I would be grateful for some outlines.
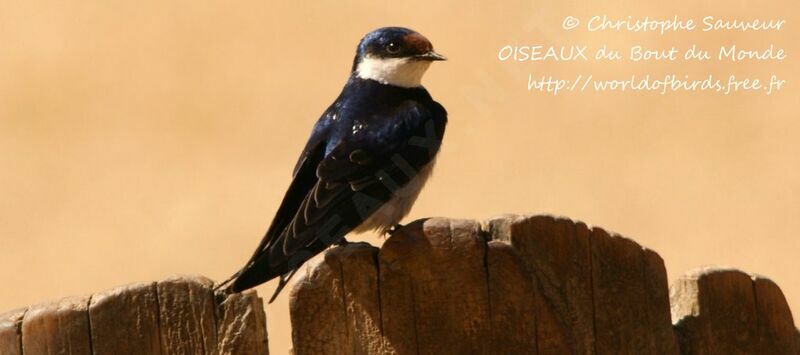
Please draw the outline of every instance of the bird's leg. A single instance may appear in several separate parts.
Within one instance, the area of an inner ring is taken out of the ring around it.
[[[349,244],[349,240],[348,242],[345,237],[342,237],[340,240],[334,243],[335,246],[347,246],[345,245]]]
[[[404,226],[398,223],[391,227],[387,232],[390,236],[394,235],[398,230],[404,227]]]

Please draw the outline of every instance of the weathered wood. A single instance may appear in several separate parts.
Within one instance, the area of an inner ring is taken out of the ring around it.
[[[435,218],[412,223],[384,243],[379,254],[380,286],[384,336],[398,353],[445,354],[487,353],[490,349],[489,299],[487,282],[488,278],[485,266],[486,242],[481,233],[479,223],[472,221]]]
[[[796,354],[800,353],[800,348],[795,343],[795,332],[794,321],[787,302],[779,286],[769,279],[759,275],[753,275],[754,289],[758,319],[759,348],[773,354],[779,354],[783,351]]]
[[[159,315],[157,289],[155,282],[130,285],[99,293],[92,297],[89,310],[93,351],[99,354],[130,354],[134,353],[161,354],[161,343],[158,319]]]
[[[490,345],[492,350],[501,354],[516,354],[528,352],[537,348],[537,325],[542,317],[536,313],[537,304],[533,301],[536,297],[536,291],[521,262],[513,250],[508,244],[497,241],[492,241],[487,244],[486,268],[488,280],[487,289],[489,300]],[[515,324],[514,331],[510,332],[503,324]]]
[[[780,287],[770,280],[731,269],[706,268],[689,273],[668,288],[664,263],[660,256],[628,239],[566,219],[543,216],[501,216],[481,225],[474,221],[436,218],[414,222],[394,233],[379,249],[362,242],[331,248],[304,266],[290,295],[294,354],[678,354],[800,354],[800,336]],[[75,297],[0,314],[0,354],[269,354],[263,302],[253,290],[233,295],[218,303],[212,291],[213,282],[200,276],[183,276],[157,282],[130,285],[86,297]]]
[[[333,248],[308,265],[293,291],[291,308],[294,333],[294,349],[297,354],[322,353],[431,353],[516,353],[561,354],[567,353],[678,354],[678,345],[671,324],[667,281],[663,260],[655,253],[630,240],[578,222],[544,216],[534,217],[506,216],[489,220],[482,228],[477,222],[436,218],[413,222],[390,237],[378,253],[376,266],[374,248],[362,245]]]
[[[214,295],[212,291],[213,283],[210,279],[197,276],[173,277],[157,283],[159,323],[162,352],[166,354],[215,354],[217,341],[216,333]]]
[[[599,228],[592,228],[590,237],[592,281],[595,335],[595,352],[601,354],[678,354],[678,345],[671,326],[666,270],[660,257],[653,253],[649,253],[632,240],[616,235],[612,235]]]
[[[736,269],[712,268],[703,268],[688,273],[672,285],[670,292],[672,307],[672,316],[679,339],[682,354],[800,354],[792,316],[782,292],[771,280],[758,276],[752,276]]]
[[[221,317],[217,323],[218,353],[222,355],[235,354],[269,354],[266,324],[266,316],[264,312],[263,300],[257,296],[255,290],[249,290],[242,293],[229,295],[220,306]]]
[[[488,246],[487,267],[488,267],[491,322],[491,352],[499,354],[521,354],[525,353],[550,354],[568,354],[573,352],[567,340],[565,331],[559,322],[552,309],[547,303],[535,278],[531,277],[522,260],[509,244],[499,241],[489,241]]]
[[[27,309],[28,308],[20,308],[1,314],[0,315],[0,354],[15,355],[22,355],[22,338],[21,334],[22,320]]]
[[[22,341],[24,354],[55,354],[88,355],[92,354],[91,342],[89,334],[88,297],[69,297],[56,302],[31,306],[25,314],[22,324]]]
[[[599,228],[588,228],[584,223],[547,216],[519,216],[510,215],[493,218],[485,224],[493,239],[508,240],[528,265],[529,270],[541,282],[546,299],[555,309],[565,327],[571,330],[571,342],[581,354],[607,353],[624,354],[678,354],[678,347],[671,327],[666,272],[661,258],[656,254],[621,236],[613,235]]]
[[[197,276],[172,277],[157,283],[144,283],[124,286],[88,297],[69,297],[56,302],[41,304],[0,315],[0,355],[74,354],[268,354],[265,313],[262,302],[254,291],[232,295],[217,305],[212,291],[213,283],[208,279]]]
[[[488,242],[478,222],[435,218],[411,223],[388,239],[380,250],[364,244],[352,244],[331,249],[308,264],[292,292],[291,305],[294,350],[296,354],[460,354],[527,353],[554,354],[571,352],[564,331],[523,262],[509,245],[500,241]]]
[[[644,261],[643,270],[645,297],[641,302],[647,302],[652,306],[644,308],[647,313],[645,317],[650,323],[644,326],[646,330],[652,332],[650,337],[652,348],[658,353],[678,354],[680,351],[677,338],[672,328],[664,325],[668,324],[672,324],[671,320],[669,290],[669,285],[667,277],[667,273],[664,261],[655,251],[648,249],[644,249],[643,252]]]
[[[548,303],[555,311],[563,328],[568,330],[569,342],[577,354],[593,354],[595,347],[594,320],[591,274],[591,260],[589,238],[590,231],[584,223],[575,223],[566,219],[557,219],[547,216],[528,217],[509,215],[493,218],[485,223],[492,239],[508,241],[521,257],[533,277],[537,279]]]
[[[347,313],[347,331],[350,343],[349,348],[353,349],[353,354],[373,354],[392,353],[391,344],[387,344],[382,336],[381,310],[377,260],[379,249],[365,243],[357,243],[348,248],[340,248],[332,253],[339,261],[343,283],[344,299],[344,308]]]
[[[296,355],[311,354],[335,354],[340,349],[350,349],[348,335],[346,330],[347,318],[345,308],[342,273],[340,263],[334,252],[341,248],[335,248],[325,253],[324,257],[313,259],[303,266],[308,272],[298,282],[298,286],[294,287],[290,296],[290,304],[293,340],[293,350]]]
[[[354,354],[377,354],[391,352],[381,337],[381,325],[377,267],[376,262],[378,249],[364,243],[352,243],[345,246],[335,247],[326,252],[323,257],[313,259],[303,267],[304,276],[299,277],[302,286],[294,287],[290,295],[290,304],[294,350],[294,354],[339,354],[343,351]]]

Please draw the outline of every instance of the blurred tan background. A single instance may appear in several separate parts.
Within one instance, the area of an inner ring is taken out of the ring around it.
[[[607,1],[590,4],[572,1],[465,2],[433,3],[428,2],[330,1],[298,6],[290,2],[106,1],[80,2],[0,1],[0,292],[0,310],[179,273],[200,273],[221,281],[242,265],[263,234],[290,180],[291,169],[316,118],[337,95],[348,74],[357,40],[369,30],[386,25],[403,25],[423,32],[450,61],[433,64],[423,83],[450,112],[450,123],[436,173],[407,220],[430,216],[482,218],[505,212],[559,214],[624,234],[662,254],[672,280],[688,269],[707,264],[727,264],[772,277],[783,289],[797,316],[800,312],[800,217],[800,134],[797,47],[798,5],[789,0],[758,3],[723,0],[677,5],[635,1]],[[772,43],[786,49],[789,58],[782,62],[638,64],[622,63],[500,63],[496,51],[505,44],[587,44],[594,49],[603,43],[626,48],[636,44],[685,47],[693,43],[713,49],[722,44],[760,48]],[[781,76],[789,81],[785,90],[772,95],[742,93],[726,96],[709,93],[682,94],[610,93],[543,95],[526,91],[528,73],[574,77],[577,73],[609,78],[641,74]],[[567,14],[584,19],[597,14],[667,17],[785,18],[788,23],[782,32],[648,34],[602,33],[560,29]],[[278,355],[291,345],[286,294],[267,308],[271,349]],[[274,283],[258,288],[264,297],[271,295]]]

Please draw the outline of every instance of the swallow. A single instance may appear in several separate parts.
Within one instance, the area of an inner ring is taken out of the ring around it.
[[[269,228],[248,262],[229,279],[216,287],[225,294],[243,291],[278,277],[279,283],[269,303],[273,301],[302,264],[331,245],[346,243],[345,236],[351,232],[376,231],[384,235],[397,229],[401,220],[407,215],[432,171],[445,131],[447,113],[443,106],[435,101],[421,83],[422,77],[432,62],[447,59],[435,51],[427,38],[411,29],[396,27],[384,27],[366,34],[359,42],[349,78],[338,97],[323,113],[316,123],[293,171],[293,178]]]

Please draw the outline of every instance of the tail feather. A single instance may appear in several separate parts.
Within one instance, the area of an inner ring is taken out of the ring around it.
[[[269,301],[271,304],[299,269],[306,261],[326,248],[328,245],[320,241],[316,241],[302,252],[295,253],[291,258],[281,253],[276,254],[270,257],[270,253],[266,251],[254,256],[248,264],[225,281],[215,287],[215,292],[225,294],[237,293],[259,285],[275,278],[280,277],[278,286]],[[277,263],[272,263],[276,258],[281,261]]]
[[[269,268],[267,257],[258,259],[235,274],[228,283],[226,288],[229,292],[227,293],[237,293],[259,285],[282,275],[290,271],[281,266],[274,268]]]
[[[224,281],[216,285],[213,289],[215,293],[228,286],[232,281],[240,275],[241,271],[242,270],[240,270]]]
[[[271,304],[277,297],[290,280],[297,272],[300,268],[296,268],[288,273],[280,276],[279,283],[270,299],[269,298],[268,304]]]

